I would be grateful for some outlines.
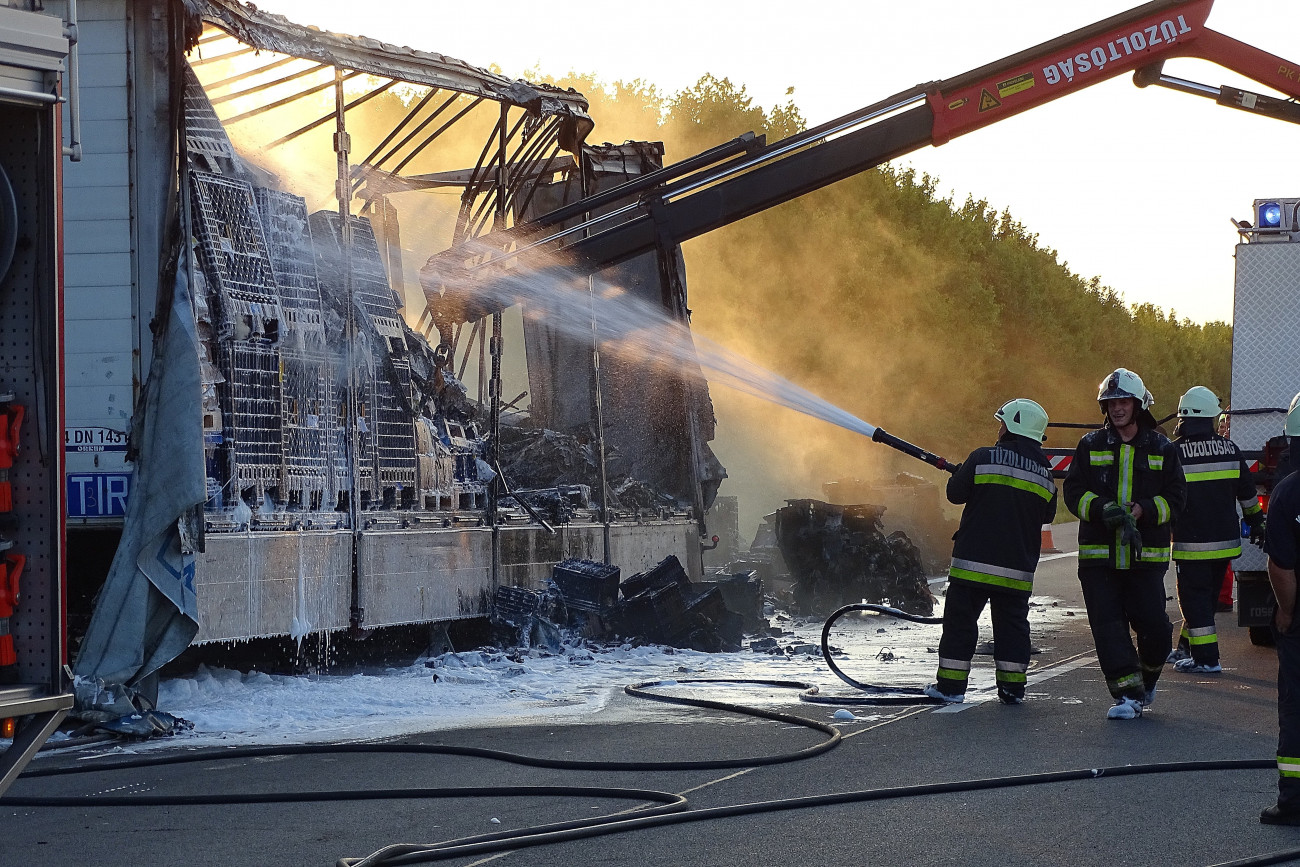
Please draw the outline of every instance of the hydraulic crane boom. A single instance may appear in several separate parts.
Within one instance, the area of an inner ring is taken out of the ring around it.
[[[558,250],[573,270],[590,274],[663,245],[682,242],[929,145],[936,145],[1129,71],[1139,86],[1159,85],[1215,99],[1221,104],[1300,123],[1300,104],[1235,88],[1207,86],[1163,75],[1162,63],[1173,56],[1206,59],[1296,99],[1300,97],[1300,66],[1205,27],[1215,0],[1157,0],[958,76],[913,88],[814,128],[768,145],[749,135],[677,165],[691,170],[663,169],[666,184],[647,190],[643,180],[603,192],[603,202],[637,196],[631,203],[558,232],[548,228],[558,221],[544,218],[511,231],[510,238],[483,237],[467,257],[482,255],[485,246],[516,245],[514,250],[470,269],[480,280],[505,261],[526,262],[531,253],[545,250],[549,258]],[[445,280],[444,269],[458,258],[454,250],[432,259],[422,275],[425,291],[434,300]],[[580,201],[564,208],[565,216],[592,211]]]

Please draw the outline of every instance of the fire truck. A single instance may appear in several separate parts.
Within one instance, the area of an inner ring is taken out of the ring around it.
[[[1230,436],[1247,455],[1265,508],[1274,483],[1297,463],[1296,456],[1286,454],[1286,442],[1281,433],[1287,408],[1300,386],[1300,360],[1295,335],[1300,334],[1300,307],[1297,289],[1300,267],[1300,198],[1266,198],[1254,200],[1250,219],[1234,220],[1240,237],[1235,254],[1235,285],[1231,391],[1234,410],[1230,415]],[[1238,624],[1249,628],[1253,644],[1272,645],[1271,622],[1275,604],[1261,550],[1246,545],[1236,563]]]
[[[65,151],[60,109],[69,48],[76,34],[61,18],[33,11],[33,3],[0,2],[0,346],[3,362],[0,366],[0,737],[11,743],[0,755],[0,793],[4,792],[74,704],[67,677],[64,620],[62,409],[62,268],[61,172]],[[75,135],[65,152],[76,157]]]

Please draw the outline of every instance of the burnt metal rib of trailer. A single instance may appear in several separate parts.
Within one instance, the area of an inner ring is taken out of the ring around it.
[[[316,60],[324,64],[476,96],[523,108],[541,116],[561,116],[564,120],[563,147],[573,151],[593,127],[586,98],[576,92],[545,85],[517,81],[444,55],[362,37],[326,32],[296,24],[287,19],[232,0],[187,0],[186,7],[208,24],[216,26],[249,47]]]

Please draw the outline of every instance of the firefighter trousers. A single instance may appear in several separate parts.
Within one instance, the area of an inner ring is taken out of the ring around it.
[[[1293,620],[1290,631],[1283,633],[1274,629],[1279,662],[1278,675],[1278,709],[1279,735],[1277,753],[1279,791],[1277,805],[1283,812],[1293,813],[1300,812],[1300,622]]]
[[[1080,567],[1079,575],[1099,663],[1112,697],[1142,699],[1155,686],[1172,646],[1172,625],[1165,611],[1164,578],[1166,567],[1116,570],[1104,565]],[[1130,630],[1136,634],[1136,649]]]
[[[1008,590],[960,580],[951,580],[944,598],[943,626],[939,649],[938,689],[949,696],[965,694],[970,669],[978,638],[978,620],[986,604],[990,607],[994,640],[995,677],[999,690],[1017,698],[1024,698],[1027,672],[1031,649],[1028,617],[1029,593]]]
[[[1226,559],[1208,560],[1176,560],[1178,601],[1184,621],[1178,643],[1179,649],[1188,650],[1197,664],[1218,665],[1219,655],[1215,617],[1221,587],[1230,561]]]

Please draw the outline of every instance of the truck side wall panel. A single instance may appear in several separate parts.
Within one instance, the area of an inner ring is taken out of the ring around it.
[[[83,160],[65,163],[65,342],[67,429],[128,430],[138,376],[138,344],[135,309],[137,295],[135,258],[136,250],[131,178],[134,169],[131,151],[131,26],[126,0],[82,0],[78,4],[80,91],[78,99],[82,128]],[[121,451],[68,451],[67,470],[72,477],[109,472],[129,473]],[[74,525],[81,516],[96,519],[105,504],[93,498],[74,497],[70,505]],[[48,3],[47,11],[66,16],[65,3]],[[70,124],[65,103],[65,129]]]
[[[1300,352],[1295,335],[1300,335],[1300,243],[1279,241],[1239,244],[1236,249],[1233,350],[1231,388],[1232,406],[1237,409],[1275,407],[1286,408],[1300,387]],[[1231,423],[1232,439],[1244,450],[1261,450],[1268,439],[1282,433],[1284,416],[1278,414],[1234,416]],[[1253,545],[1243,545],[1243,555],[1234,562],[1235,571],[1265,570],[1267,561],[1261,551]]]

